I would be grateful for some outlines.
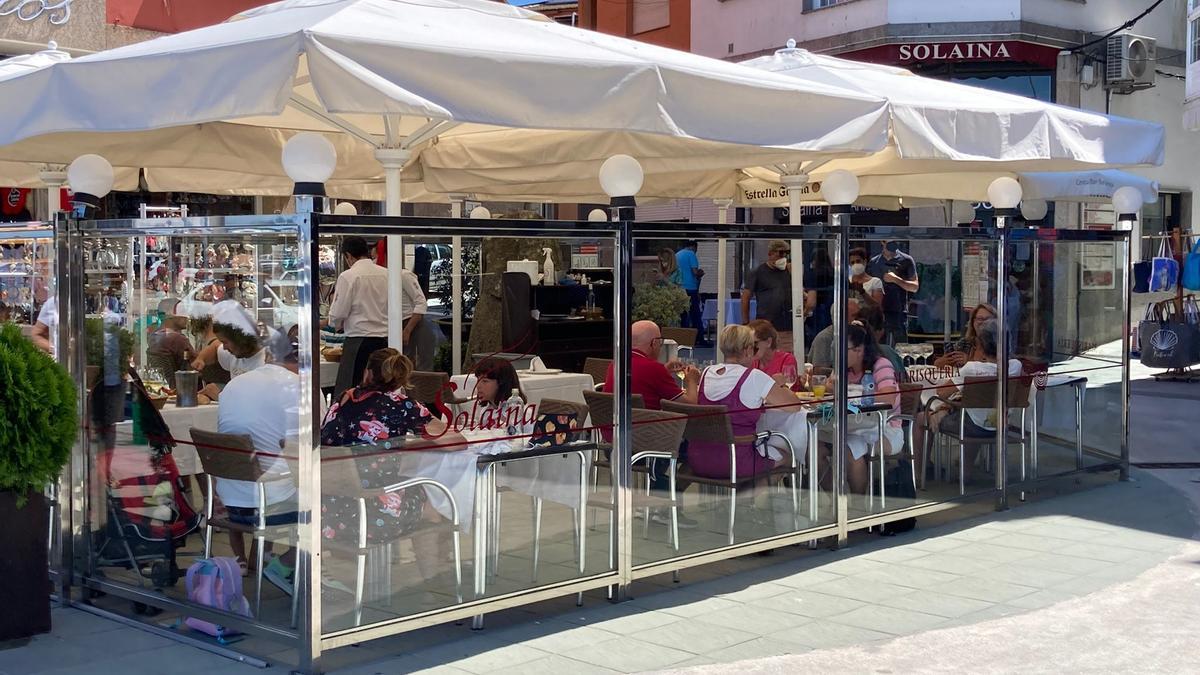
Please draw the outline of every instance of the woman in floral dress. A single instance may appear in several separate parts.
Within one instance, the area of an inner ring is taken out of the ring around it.
[[[452,451],[465,449],[465,441],[458,433],[447,431],[444,422],[435,417],[420,403],[408,397],[404,391],[413,368],[411,361],[395,349],[385,348],[376,351],[369,357],[361,385],[346,391],[328,411],[322,424],[321,441],[323,446],[353,446],[358,477],[364,488],[379,489],[404,480],[399,471],[400,452],[407,450]],[[443,518],[431,507],[424,486],[389,493],[369,501],[366,506],[368,546],[387,543]],[[356,497],[327,494],[322,496],[322,537],[329,543],[352,548],[357,546],[359,529],[359,503]],[[426,564],[437,557],[436,546],[417,546],[417,561],[424,574]],[[409,434],[427,439],[428,443],[414,443]]]

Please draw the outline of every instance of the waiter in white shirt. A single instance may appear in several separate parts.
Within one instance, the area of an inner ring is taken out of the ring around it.
[[[426,297],[417,274],[409,269],[402,269],[400,274],[402,337],[403,351],[413,362],[416,371],[431,371],[439,340],[437,328],[432,321],[426,320],[428,309]],[[387,241],[382,239],[376,245],[376,263],[383,267],[387,268]]]
[[[57,298],[52,294],[42,306],[33,328],[31,338],[35,345],[51,356],[55,356],[55,350],[54,346],[56,342],[59,318],[57,306]]]
[[[337,280],[328,319],[330,325],[346,335],[333,400],[338,401],[344,391],[357,385],[361,379],[368,358],[374,351],[388,347],[388,270],[378,265],[370,258],[368,245],[362,237],[351,236],[344,239],[341,248],[346,267]]]

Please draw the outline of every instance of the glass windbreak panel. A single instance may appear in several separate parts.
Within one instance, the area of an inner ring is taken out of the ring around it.
[[[31,330],[45,304],[53,297],[54,262],[54,246],[53,231],[49,226],[42,228],[0,228],[0,322],[12,322]]]
[[[78,237],[84,263],[82,275],[87,443],[90,577],[162,594],[175,601],[189,602],[182,577],[189,567],[206,559],[201,574],[241,577],[246,602],[234,601],[235,613],[263,625],[285,630],[293,625],[293,566],[296,534],[297,486],[291,460],[296,458],[301,382],[296,372],[299,353],[295,341],[296,301],[262,303],[267,288],[295,268],[296,237],[287,230],[257,230],[239,235],[223,229],[216,234],[112,236],[89,232]],[[251,637],[245,648],[256,651]]]
[[[998,333],[995,321],[997,247],[985,238],[959,238],[955,230],[933,231],[910,239],[903,229],[894,240],[887,234],[864,234],[864,239],[851,241],[848,261],[851,287],[849,313],[857,323],[846,327],[850,414],[847,420],[847,472],[850,518],[875,515],[920,504],[943,501],[994,490],[997,388],[996,355],[978,339],[979,330]]]
[[[322,629],[327,635],[472,601],[613,571],[610,434],[613,397],[595,388],[605,383],[613,356],[614,238],[609,234],[562,236],[480,236],[478,227],[452,238],[443,220],[436,231],[389,237],[378,231],[338,227],[339,236],[320,243],[337,247],[339,275],[326,305],[323,358],[333,377],[323,381],[332,403],[321,430]],[[403,250],[400,316],[387,312],[387,266],[395,250]],[[393,321],[401,327],[406,359],[389,350],[387,328]],[[453,331],[456,313],[462,330]],[[454,361],[456,339],[461,362]]]
[[[633,440],[635,521],[632,528],[635,566],[830,524],[836,521],[829,460],[818,437],[834,427],[822,422],[821,405],[829,399],[827,383],[833,286],[832,239],[713,239],[694,241],[677,236],[637,241],[645,256],[635,259],[632,391],[635,396]],[[801,355],[810,348],[821,356],[815,364]]]
[[[1010,444],[1010,479],[1047,477],[1111,462],[1121,456],[1123,399],[1121,382],[1125,371],[1123,303],[1126,292],[1126,240],[1102,236],[1092,241],[1033,241],[1014,244],[1010,280],[1010,337],[1015,357],[1022,363],[1026,379],[1017,385],[1031,390],[1026,409],[1013,408],[1009,426],[1016,432]]]

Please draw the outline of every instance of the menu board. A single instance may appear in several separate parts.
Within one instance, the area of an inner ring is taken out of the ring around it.
[[[965,244],[963,250],[960,269],[962,293],[962,305],[964,309],[971,310],[980,304],[988,301],[989,293],[989,259],[987,251],[977,244]]]

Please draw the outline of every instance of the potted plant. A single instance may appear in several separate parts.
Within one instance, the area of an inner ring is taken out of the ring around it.
[[[108,370],[115,369],[111,375],[120,380],[124,380],[133,349],[134,338],[133,333],[115,324],[106,323],[103,318],[88,318],[85,323],[87,366],[87,376],[86,383],[89,390],[94,386],[101,375],[110,375]],[[115,351],[116,359],[106,359],[106,354]]]
[[[689,299],[685,291],[680,286],[657,284],[639,284],[634,287],[632,317],[634,321],[651,320],[661,327],[668,326],[679,326],[682,314],[689,309]]]
[[[5,543],[0,548],[0,596],[0,641],[27,637],[50,630],[50,611],[47,548],[47,507],[43,493],[45,486],[58,478],[68,459],[77,434],[76,394],[74,382],[64,369],[30,342],[14,324],[0,325],[0,422],[0,535]]]

